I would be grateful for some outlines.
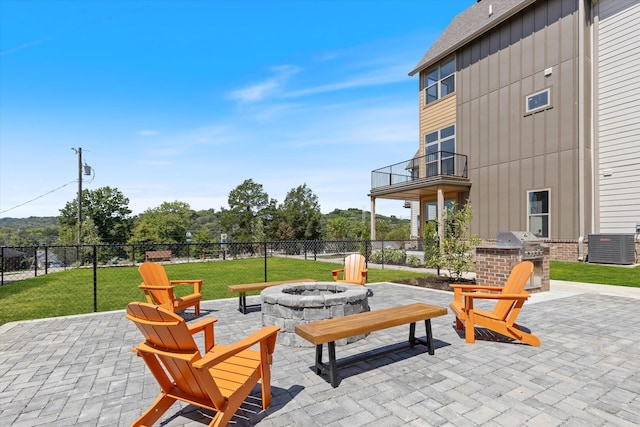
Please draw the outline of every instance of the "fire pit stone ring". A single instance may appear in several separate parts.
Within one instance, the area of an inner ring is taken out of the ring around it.
[[[283,345],[297,347],[306,347],[312,345],[295,334],[295,326],[315,321],[369,311],[367,288],[360,285],[339,282],[302,282],[268,287],[261,292],[262,304],[262,325],[275,325],[281,327],[278,337],[278,343]],[[362,339],[364,335],[338,341],[336,345],[344,345]]]

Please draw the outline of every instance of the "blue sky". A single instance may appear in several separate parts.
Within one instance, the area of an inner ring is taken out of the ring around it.
[[[318,197],[322,213],[349,208],[370,209],[370,171],[411,158],[418,147],[418,79],[407,75],[455,15],[473,4],[476,0],[284,1],[112,1],[0,0],[0,217],[58,216],[60,208],[77,196],[78,157],[72,148],[83,147],[83,160],[93,168],[93,175],[83,177],[83,188],[115,187],[129,198],[134,215],[165,202],[179,200],[197,210],[226,207],[229,192],[248,178],[261,184],[270,197],[283,202],[288,191],[305,183]],[[409,218],[409,212],[400,201],[377,200],[376,213]]]

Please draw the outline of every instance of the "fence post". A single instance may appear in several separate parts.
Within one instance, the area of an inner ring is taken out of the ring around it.
[[[45,243],[44,250],[44,270],[45,275],[48,274],[48,263],[49,265],[48,258],[48,247]]]
[[[94,312],[98,312],[97,305],[97,246],[93,244],[93,286],[94,302],[93,300],[94,306]]]
[[[263,242],[264,262],[264,281],[266,282],[268,281],[268,277],[267,258],[267,245],[266,241],[264,242]]]
[[[37,253],[37,246],[35,246],[34,249],[34,277],[37,277],[38,264]]]

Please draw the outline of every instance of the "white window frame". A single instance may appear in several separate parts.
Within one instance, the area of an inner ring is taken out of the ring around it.
[[[551,213],[552,209],[551,204],[551,188],[546,188],[542,189],[529,190],[526,195],[527,199],[527,211],[526,224],[527,230],[535,235],[540,238],[550,238],[551,222]],[[547,212],[532,212],[532,207],[530,202],[532,193],[541,193],[546,191],[547,195]],[[531,229],[531,220],[536,217],[546,218],[546,236],[542,228],[539,230],[542,232],[539,233]]]
[[[531,114],[535,112],[550,108],[551,108],[552,104],[551,99],[551,88],[545,88],[545,89],[535,92],[525,96],[525,115]],[[534,108],[529,109],[529,100],[534,97],[542,94],[547,92],[547,103],[543,105],[540,105]]]

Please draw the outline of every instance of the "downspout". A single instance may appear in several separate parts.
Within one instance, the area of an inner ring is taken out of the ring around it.
[[[578,176],[578,224],[579,228],[578,247],[578,260],[584,260],[584,244],[585,222],[585,167],[584,163],[585,159],[584,151],[585,145],[585,121],[584,117],[585,111],[585,90],[584,86],[585,80],[585,52],[584,39],[585,33],[584,29],[585,23],[585,7],[584,0],[578,0],[578,99]]]
[[[600,204],[599,179],[599,96],[599,48],[596,44],[599,39],[599,5],[598,0],[592,0],[591,11],[590,39],[591,55],[591,74],[592,78],[591,91],[591,122],[590,131],[591,151],[592,191],[591,212],[592,210],[591,233],[599,233],[600,215],[599,208]]]

